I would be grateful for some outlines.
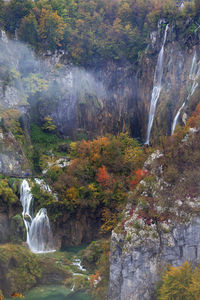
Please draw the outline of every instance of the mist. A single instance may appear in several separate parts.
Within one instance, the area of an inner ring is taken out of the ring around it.
[[[74,66],[66,61],[66,56],[64,51],[58,50],[53,54],[45,53],[42,57],[38,57],[30,47],[23,43],[17,40],[9,40],[2,30],[0,45],[0,90],[2,88],[1,109],[15,108],[21,111],[22,107],[27,109],[31,106],[36,123],[49,114],[51,116],[58,127],[61,134],[67,135],[66,131],[76,127],[76,116],[77,106],[82,104],[89,100],[91,106],[94,99],[105,99],[107,94],[106,90],[102,82],[96,79],[94,74],[78,67]],[[103,102],[97,104],[101,108]]]

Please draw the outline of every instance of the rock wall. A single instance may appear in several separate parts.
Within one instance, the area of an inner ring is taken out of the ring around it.
[[[65,248],[71,246],[75,246],[90,242],[98,238],[99,231],[101,224],[100,211],[93,211],[89,210],[80,210],[73,214],[67,213],[68,212],[63,213],[62,217],[59,218],[59,222],[52,222],[51,226],[53,232],[54,242],[56,249]]]
[[[76,138],[76,134],[86,134],[89,138],[94,136],[127,131],[134,137],[138,137],[145,141],[150,103],[157,58],[163,42],[166,20],[159,20],[157,31],[151,32],[147,49],[142,53],[137,65],[133,67],[128,61],[115,62],[111,61],[87,70],[73,66],[67,59],[67,54],[61,50],[54,53],[49,52],[42,54],[40,58],[36,57],[32,52],[19,42],[11,43],[4,39],[3,50],[7,49],[7,61],[4,54],[1,58],[4,69],[0,70],[0,103],[3,108],[15,108],[25,113],[29,110],[35,122],[42,126],[45,116],[50,115],[57,127],[59,134]],[[180,115],[178,122],[186,121],[187,115],[191,114],[197,101],[198,84],[191,95],[191,91],[194,87],[194,82],[198,83],[199,76],[198,63],[200,58],[199,37],[198,32],[186,38],[183,33],[177,28],[176,24],[170,24],[164,51],[164,68],[161,93],[157,104],[155,117],[152,130],[152,142],[156,142],[159,136],[165,134],[171,134],[173,119],[185,100],[186,104]],[[7,80],[5,71],[8,67],[11,79]],[[192,25],[193,20],[187,20],[188,26]],[[46,82],[42,82],[39,73]],[[9,63],[13,67],[10,71]],[[197,58],[194,60],[195,52]],[[193,62],[194,67],[191,73]]]
[[[135,244],[123,239],[123,235],[113,233],[111,241],[110,266],[110,282],[108,300],[140,300],[142,299],[147,300],[153,298],[154,287],[156,282],[159,278],[162,270],[169,264],[175,266],[181,266],[186,260],[195,263],[200,259],[200,216],[192,219],[190,223],[175,226],[170,233],[161,235],[160,239],[151,239],[140,236]]]
[[[145,141],[146,135],[151,96],[153,85],[154,73],[159,52],[163,42],[166,20],[160,20],[157,31],[151,33],[149,39],[149,44],[146,50],[141,56],[139,64],[133,70],[133,66],[127,62],[109,62],[104,66],[88,70],[72,69],[72,80],[71,91],[68,96],[63,98],[57,102],[56,109],[51,113],[61,133],[65,135],[71,134],[70,128],[78,131],[87,133],[89,137],[100,135],[110,132],[115,134],[122,131],[129,131],[133,137],[138,137]],[[156,142],[158,137],[161,135],[171,134],[172,124],[177,112],[185,100],[186,104],[181,113],[177,123],[183,124],[186,120],[188,115],[190,115],[198,101],[197,96],[199,87],[198,80],[200,75],[199,68],[200,51],[199,44],[199,34],[191,35],[190,39],[184,39],[183,34],[177,29],[175,24],[170,24],[164,51],[164,68],[161,93],[157,104],[155,117],[152,130],[152,142]],[[68,63],[62,56],[60,60],[67,69]]]

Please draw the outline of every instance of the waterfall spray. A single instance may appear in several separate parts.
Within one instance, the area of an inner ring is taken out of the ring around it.
[[[27,180],[23,180],[21,187],[20,196],[20,200],[22,204],[23,208],[22,214],[27,234],[27,243],[31,251],[35,253],[40,253],[53,252],[53,238],[48,217],[46,208],[41,208],[34,218],[33,215],[33,198],[30,187]]]
[[[154,119],[157,102],[159,98],[162,86],[161,84],[162,82],[163,71],[164,55],[164,48],[167,36],[169,25],[167,24],[166,26],[163,43],[160,51],[158,57],[154,75],[154,79],[153,88],[151,96],[151,100],[149,116],[147,132],[147,138],[145,144],[149,145],[151,131]]]

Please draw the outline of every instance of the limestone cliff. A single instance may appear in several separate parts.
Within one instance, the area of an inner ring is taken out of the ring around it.
[[[200,217],[195,217],[190,223],[182,225],[174,225],[173,229],[167,234],[162,234],[159,239],[145,237],[145,234],[137,236],[130,241],[124,239],[123,235],[112,234],[110,261],[110,283],[108,300],[124,300],[128,299],[132,300],[141,299],[152,299],[155,286],[155,284],[158,280],[162,271],[169,264],[175,266],[181,266],[186,260],[195,263],[200,259]]]
[[[144,169],[149,175],[140,182],[135,191],[130,192],[127,206],[123,213],[123,217],[121,221],[113,231],[111,240],[110,269],[109,300],[126,300],[153,299],[155,286],[156,282],[160,279],[161,272],[164,271],[167,265],[180,266],[186,261],[191,261],[194,265],[199,262],[200,254],[200,209],[199,186],[197,178],[199,173],[199,157],[192,163],[191,159],[199,150],[199,128],[190,128],[185,136],[175,148],[165,153],[157,151],[151,155],[144,165]],[[177,150],[178,156],[169,154]],[[188,154],[187,159],[185,155],[186,150]],[[182,154],[180,155],[180,149],[182,149]],[[191,149],[193,149],[193,153],[191,156]]]

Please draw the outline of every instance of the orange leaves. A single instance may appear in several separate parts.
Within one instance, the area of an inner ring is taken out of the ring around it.
[[[196,107],[196,108],[192,115],[188,120],[187,123],[187,127],[191,127],[193,128],[200,125],[200,102]]]
[[[101,184],[104,187],[109,187],[112,183],[113,182],[110,176],[107,171],[105,166],[102,166],[102,167],[98,169],[97,178],[97,182]]]
[[[23,294],[21,293],[13,293],[12,296],[14,298],[24,298]]]
[[[134,189],[137,184],[148,174],[148,171],[147,170],[143,170],[139,169],[135,171],[135,175],[133,180],[130,182],[132,189]]]
[[[100,276],[100,272],[98,269],[97,272],[94,274],[90,275],[89,279],[90,283],[91,288],[92,287],[96,287],[97,283],[99,282]]]

